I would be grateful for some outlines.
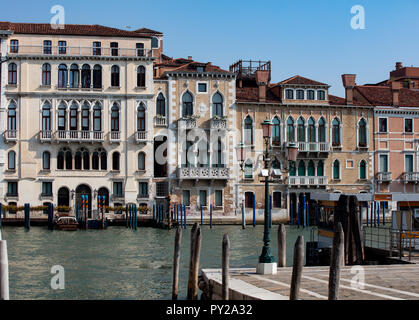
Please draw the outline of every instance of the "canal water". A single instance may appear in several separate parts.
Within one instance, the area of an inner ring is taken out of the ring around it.
[[[173,253],[175,230],[165,230],[150,228],[140,228],[135,231],[122,227],[111,227],[106,230],[95,230],[70,232],[58,231],[50,231],[45,227],[32,227],[28,232],[22,227],[3,227],[2,232],[3,239],[7,241],[9,259],[10,299],[171,299]],[[220,268],[222,240],[225,233],[229,234],[231,245],[230,267],[255,267],[263,245],[263,226],[248,227],[244,230],[239,226],[214,226],[212,230],[207,226],[202,226],[201,268]],[[182,238],[179,292],[182,299],[186,298],[191,226],[183,232]],[[292,266],[293,247],[298,235],[303,234],[306,241],[310,241],[310,228],[300,229],[287,227],[287,264]],[[56,291],[51,288],[51,268],[57,265],[64,267],[65,289]],[[277,225],[272,227],[271,240],[272,253],[277,258]]]

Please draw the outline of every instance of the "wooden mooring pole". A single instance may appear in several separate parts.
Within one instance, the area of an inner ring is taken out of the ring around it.
[[[278,230],[278,267],[282,268],[286,267],[286,229],[284,224],[280,224]]]
[[[30,204],[25,204],[24,207],[24,224],[26,229],[29,230],[30,228]]]
[[[295,244],[294,248],[293,267],[291,283],[290,294],[290,300],[299,300],[299,294],[302,275],[304,259],[304,236],[299,236]]]
[[[190,259],[189,270],[188,289],[187,300],[197,300],[198,296],[198,279],[199,265],[200,255],[202,236],[201,229],[198,223],[195,223],[192,229],[191,234],[191,242]]]
[[[180,257],[180,249],[182,234],[182,227],[178,225],[176,231],[175,240],[174,251],[173,272],[173,277],[172,296],[172,300],[177,300],[178,296],[179,271]]]
[[[225,234],[223,238],[222,247],[222,299],[225,300],[229,300],[229,270],[230,248],[230,242],[229,238],[227,234]]]
[[[329,285],[328,300],[338,300],[339,294],[340,275],[341,269],[344,264],[345,259],[344,256],[344,234],[341,222],[339,222],[336,229],[334,234],[332,250],[331,255],[331,262],[329,274]]]
[[[7,244],[6,240],[0,240],[0,300],[9,300],[9,280],[8,263]]]

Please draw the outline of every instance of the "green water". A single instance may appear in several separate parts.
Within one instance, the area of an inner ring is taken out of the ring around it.
[[[28,233],[23,227],[2,227],[3,240],[7,240],[9,263],[10,299],[171,299],[171,293],[173,252],[175,230],[164,230],[149,228],[140,228],[136,231],[121,227],[111,227],[106,230],[95,230],[70,232],[58,231],[50,231],[45,227],[32,227]],[[244,230],[239,226],[214,226],[212,230],[207,226],[202,226],[201,268],[219,268],[221,264],[221,248],[223,235],[228,232],[231,244],[230,267],[255,267],[262,248],[263,226],[248,227]],[[181,252],[181,264],[179,290],[181,299],[186,297],[187,283],[187,274],[189,259],[190,229],[189,225],[187,230],[183,230]],[[306,241],[310,240],[310,229],[287,228],[287,263],[291,266],[293,246],[298,235],[303,234]],[[51,289],[51,267],[59,264],[65,269],[65,290],[55,290]],[[277,226],[273,226],[271,240],[272,254],[277,257]]]

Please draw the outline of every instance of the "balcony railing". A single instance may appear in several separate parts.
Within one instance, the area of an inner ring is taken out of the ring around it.
[[[328,184],[328,177],[320,176],[289,176],[288,179],[288,185],[291,186],[308,186],[312,187],[323,186],[327,186]]]
[[[187,167],[183,168],[178,168],[178,178],[181,179],[229,179],[230,175],[229,169],[227,168],[200,167],[190,167],[192,168]]]
[[[377,175],[377,179],[379,183],[386,182],[391,182],[392,180],[392,173],[390,172],[379,172]]]
[[[418,183],[419,179],[419,173],[417,172],[405,172],[403,175],[403,179],[405,182],[406,183],[412,182],[414,183]]]
[[[227,120],[225,119],[213,119],[215,118],[211,119],[211,129],[226,129],[227,127]]]
[[[165,117],[155,117],[154,120],[154,124],[155,126],[159,126],[163,127],[167,126],[167,118]]]
[[[193,129],[197,127],[197,121],[198,120],[190,118],[192,119],[181,119],[178,121],[178,125],[179,129],[183,129],[187,130],[189,129]]]
[[[299,152],[329,152],[330,150],[330,143],[328,142],[299,142]]]
[[[147,131],[137,131],[135,137],[137,143],[141,142],[145,142],[147,139]]]
[[[6,142],[10,142],[17,141],[18,139],[18,131],[16,130],[6,130],[4,133],[4,138]]]
[[[51,130],[43,130],[41,131],[40,132],[40,141],[43,142],[48,142],[52,141],[52,139],[53,135]]]
[[[19,55],[31,55],[54,56],[92,56],[115,57],[141,57],[148,58],[153,57],[153,49],[121,48],[99,47],[85,47],[70,46],[61,47],[63,46],[22,45],[17,46],[8,46],[7,52],[10,56]]]
[[[104,140],[104,133],[103,131],[99,131],[67,130],[58,130],[55,135],[55,139],[58,141],[63,141],[68,142],[73,141],[78,142],[82,141],[89,142],[103,142]]]
[[[109,135],[109,138],[110,142],[120,142],[121,140],[121,132],[119,131],[111,131]]]

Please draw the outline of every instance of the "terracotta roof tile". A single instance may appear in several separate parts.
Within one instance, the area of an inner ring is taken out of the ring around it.
[[[298,75],[297,75],[282,81],[278,84],[294,84],[311,85],[328,86],[327,84],[312,80]]]
[[[369,86],[355,86],[355,88],[361,96],[361,98],[354,97],[354,101],[358,104],[365,103],[362,98],[372,105],[377,106],[393,106],[393,98],[392,89],[387,86]],[[399,107],[419,107],[419,91],[410,89],[401,88],[399,94]]]
[[[135,32],[140,33],[142,33],[154,35],[163,35],[163,33],[161,32],[146,28],[142,28],[135,30]]]
[[[328,96],[329,100],[329,104],[332,105],[346,105],[346,99],[344,98],[339,97],[329,94]]]

